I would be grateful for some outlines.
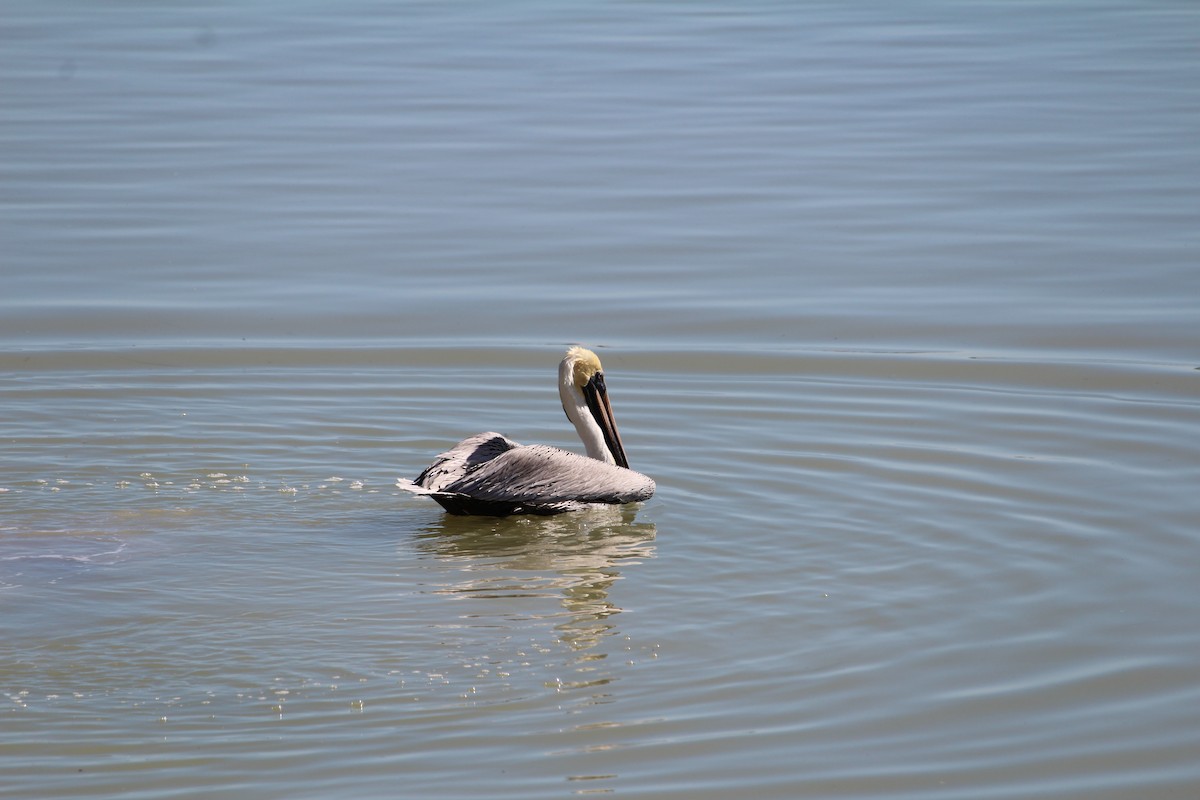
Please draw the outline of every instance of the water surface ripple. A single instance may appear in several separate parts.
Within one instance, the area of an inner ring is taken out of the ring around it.
[[[162,794],[202,785],[231,793],[266,774],[303,795],[319,796],[349,785],[374,795],[402,776],[411,797],[485,793],[516,797],[632,787],[653,794],[718,793],[927,796],[993,787],[998,795],[1173,793],[1197,779],[1190,753],[1196,704],[1195,486],[1200,474],[1190,442],[1200,426],[1194,369],[1160,365],[1024,363],[933,354],[675,351],[613,353],[610,383],[632,460],[659,480],[659,494],[642,508],[544,519],[454,519],[392,487],[479,417],[519,438],[571,445],[552,387],[554,348],[500,348],[454,360],[438,348],[371,348],[316,354],[306,370],[302,352],[203,348],[140,354],[107,349],[83,357],[26,351],[3,395],[5,414],[0,600],[5,605],[6,783],[24,795]]]
[[[662,798],[1194,798],[1200,795],[1200,458],[1200,147],[1200,12],[1181,2],[859,2],[848,4],[556,3],[106,3],[7,3],[0,63],[0,794],[21,798],[422,797],[554,798],[593,794]],[[557,360],[576,341],[598,350],[631,463],[657,480],[658,494],[642,506],[549,518],[459,519],[394,487],[463,436],[492,428],[521,441],[579,448],[553,387]]]

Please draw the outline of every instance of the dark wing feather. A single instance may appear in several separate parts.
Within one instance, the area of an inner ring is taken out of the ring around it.
[[[419,486],[436,491],[445,489],[485,463],[508,451],[521,446],[516,442],[494,431],[477,434],[462,441],[453,448],[437,456],[432,464],[423,471],[414,482]]]

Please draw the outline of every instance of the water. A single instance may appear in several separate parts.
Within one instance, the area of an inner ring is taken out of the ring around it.
[[[591,4],[529,2],[502,4],[9,5],[0,56],[0,794],[16,797],[770,797],[1193,798],[1200,790],[1200,498],[1200,275],[1199,14],[1189,3]],[[573,341],[599,350],[631,463],[660,487],[644,506],[551,518],[457,519],[393,486],[464,435],[493,428],[520,440],[578,448],[554,393],[554,365]]]

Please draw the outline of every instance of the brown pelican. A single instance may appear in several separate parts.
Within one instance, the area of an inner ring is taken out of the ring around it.
[[[654,494],[655,481],[628,468],[628,463],[609,402],[601,364],[595,353],[580,347],[571,347],[559,365],[559,391],[564,411],[585,445],[587,457],[545,445],[522,445],[500,434],[488,431],[468,438],[442,454],[413,481],[398,479],[397,486],[408,491],[430,496],[451,513],[502,516],[514,514],[552,514],[583,509],[596,504],[614,505],[646,500]]]

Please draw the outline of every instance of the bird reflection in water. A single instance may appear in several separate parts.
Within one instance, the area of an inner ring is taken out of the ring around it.
[[[621,576],[621,571],[654,556],[655,524],[635,521],[636,507],[611,506],[552,517],[522,516],[497,519],[442,515],[419,535],[417,548],[459,568],[458,581],[437,585],[436,592],[503,604],[470,616],[474,618],[486,617],[494,621],[496,614],[515,622],[556,618],[554,627],[559,641],[567,646],[570,656],[568,664],[583,675],[579,681],[564,682],[561,688],[583,688],[606,684],[611,678],[596,675],[595,663],[607,657],[596,646],[618,633],[612,618],[623,610],[609,598],[609,590]],[[531,614],[526,599],[558,597],[561,609],[548,612],[543,607]]]

